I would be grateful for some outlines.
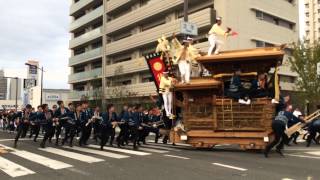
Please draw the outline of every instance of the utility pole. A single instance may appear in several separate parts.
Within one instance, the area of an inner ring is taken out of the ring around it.
[[[15,107],[16,113],[17,111],[18,101],[17,103],[18,99],[18,87],[19,89],[18,84],[18,77],[15,77],[16,85],[16,90],[15,94],[16,92],[15,97]]]
[[[189,0],[184,0],[184,21],[187,22],[188,22],[188,11],[189,7],[188,9],[189,5],[188,7],[189,4]]]
[[[42,65],[41,70],[41,90],[40,97],[41,95],[40,100],[40,105],[44,104],[43,103],[43,72],[44,70]]]

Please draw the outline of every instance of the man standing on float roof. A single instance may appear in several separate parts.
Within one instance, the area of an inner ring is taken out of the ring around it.
[[[220,36],[226,37],[232,35],[231,32],[231,28],[228,28],[227,31],[223,30],[221,27],[222,22],[222,18],[221,17],[217,17],[216,20],[216,22],[212,27],[208,34],[209,35],[208,39],[210,44],[210,46],[208,50],[208,54],[209,56],[211,55],[214,48],[216,48],[214,53],[215,55],[219,54],[219,52],[223,43],[222,41],[217,38]]]

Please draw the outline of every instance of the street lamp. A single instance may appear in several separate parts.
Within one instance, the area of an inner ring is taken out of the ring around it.
[[[18,82],[19,78],[17,77],[4,77],[2,78],[11,79],[15,79],[16,81],[16,87],[15,102],[15,110],[17,111],[18,104],[17,100],[18,102]]]
[[[44,73],[43,65],[40,69],[38,66],[32,64],[26,63],[24,64],[30,67],[34,67],[40,70],[41,72],[41,83],[40,98],[40,105],[42,105],[43,101],[43,96],[42,98],[43,94],[43,71]]]

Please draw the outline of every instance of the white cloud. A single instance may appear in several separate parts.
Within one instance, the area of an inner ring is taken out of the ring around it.
[[[45,82],[44,84],[46,88],[68,88],[67,80],[69,72],[68,63],[68,59],[70,55],[68,48],[68,44],[70,37],[68,32],[69,20],[69,2],[64,0],[30,0],[26,1],[20,0],[11,0],[7,1],[3,0],[0,3],[0,21],[1,25],[0,34],[0,68],[9,69],[10,74],[18,74],[21,76],[25,76],[20,73],[26,73],[22,70],[26,68],[24,64],[27,60],[32,59],[40,61],[40,66],[44,66],[45,71],[44,78]]]

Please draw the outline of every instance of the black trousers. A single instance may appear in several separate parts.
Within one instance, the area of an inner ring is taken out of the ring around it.
[[[73,140],[76,133],[76,127],[77,129],[76,125],[70,124],[68,125],[66,125],[65,128],[65,136],[62,142],[63,146],[68,140],[69,139],[70,139],[69,144],[71,147],[73,144]]]
[[[93,140],[94,138],[97,142],[97,140],[100,135],[99,136],[100,132],[100,124],[98,122],[94,122],[93,125]]]
[[[307,139],[307,146],[308,148],[311,144],[311,143],[313,139],[316,143],[317,142],[316,137],[317,133],[320,133],[320,120],[318,120],[312,123],[308,129],[309,133],[309,135]]]
[[[30,133],[29,138],[30,138],[34,135],[35,135],[34,140],[35,142],[38,137],[40,130],[40,126],[41,128],[40,124],[36,123],[37,124],[30,125]]]
[[[288,138],[286,134],[285,133],[286,126],[284,122],[278,120],[274,120],[272,123],[272,127],[275,137],[273,141],[271,143],[267,145],[265,151],[268,153],[275,145],[276,147],[276,149],[279,150],[283,149],[284,145]]]
[[[113,128],[111,127],[102,125],[100,131],[101,129],[101,140],[100,145],[102,150],[104,146],[105,146],[109,139],[110,135],[112,135]]]
[[[26,123],[22,122],[24,123],[20,123],[17,128],[17,134],[15,138],[15,143],[18,142],[19,138],[22,137],[20,138],[25,138],[28,130],[29,129],[29,125],[30,124]]]
[[[60,124],[56,126],[55,136],[56,138],[56,145],[60,144],[59,143],[60,135],[61,134],[62,128],[63,127],[62,124]]]
[[[79,142],[80,147],[82,144],[87,144],[88,139],[89,140],[91,133],[92,127],[90,123],[87,127],[85,124],[83,124],[81,130],[82,131],[81,136]]]
[[[133,148],[137,148],[137,144],[139,140],[140,134],[139,136],[139,131],[138,127],[134,126],[129,126],[129,131],[131,138],[131,139],[133,143]]]
[[[118,136],[116,140],[118,145],[118,146],[123,145],[124,145],[124,142],[128,142],[129,134],[129,128],[127,124],[122,124],[124,125],[120,125],[120,131]]]
[[[112,145],[116,134],[115,129],[116,128],[112,128],[108,131],[110,131],[110,140],[109,144]]]
[[[46,142],[49,138],[50,141],[51,139],[54,135],[55,133],[55,128],[57,127],[53,126],[52,127],[52,122],[48,124],[43,126],[45,130],[45,132],[44,137],[41,143],[41,146],[44,147],[45,147]]]

